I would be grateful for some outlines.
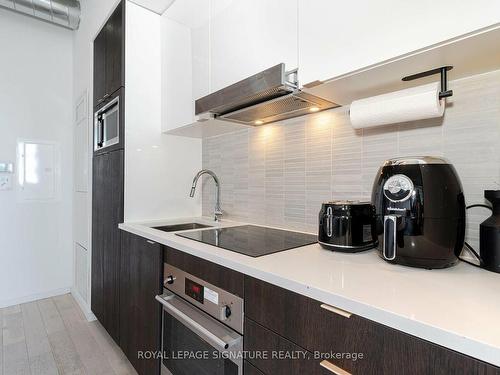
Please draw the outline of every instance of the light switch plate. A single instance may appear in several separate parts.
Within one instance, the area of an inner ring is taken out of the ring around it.
[[[12,176],[10,175],[4,175],[0,174],[0,191],[12,190]]]

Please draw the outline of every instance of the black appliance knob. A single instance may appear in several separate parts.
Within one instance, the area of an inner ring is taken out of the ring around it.
[[[221,320],[225,320],[229,318],[232,314],[231,307],[228,305],[226,305],[221,308]]]
[[[167,276],[164,282],[165,285],[168,284],[170,285],[173,284],[176,279],[177,278],[171,275],[170,275],[168,276]]]

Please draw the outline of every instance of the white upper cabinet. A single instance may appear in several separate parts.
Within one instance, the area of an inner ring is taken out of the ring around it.
[[[285,63],[286,69],[291,70],[297,68],[298,61],[297,38],[297,0],[212,0],[210,40],[211,61],[211,92],[218,90],[279,63]]]
[[[174,3],[162,16],[162,131],[165,132],[191,124],[195,121],[194,106],[194,99],[210,93],[209,82],[209,54],[210,38],[209,34],[210,0],[182,0]]]
[[[347,1],[315,0],[299,0],[298,23],[299,79],[303,85],[317,80],[323,81],[427,46],[500,22],[500,1],[490,0],[443,0],[439,1],[431,0],[412,1],[390,0],[368,1],[355,0]]]

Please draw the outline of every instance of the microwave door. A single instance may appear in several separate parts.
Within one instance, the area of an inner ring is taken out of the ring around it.
[[[95,114],[94,135],[94,150],[97,151],[119,143],[119,97],[117,97],[102,108]]]
[[[119,117],[118,104],[112,108],[108,111],[103,114],[104,129],[103,138],[105,143],[104,147],[110,146],[119,143]]]

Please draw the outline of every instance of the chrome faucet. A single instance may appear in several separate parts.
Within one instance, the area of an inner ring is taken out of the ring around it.
[[[199,171],[195,177],[194,177],[190,193],[190,197],[194,197],[198,180],[204,174],[208,174],[214,179],[216,186],[215,204],[214,213],[214,220],[218,222],[223,214],[220,204],[220,183],[218,178],[216,174],[210,170],[204,169]]]

